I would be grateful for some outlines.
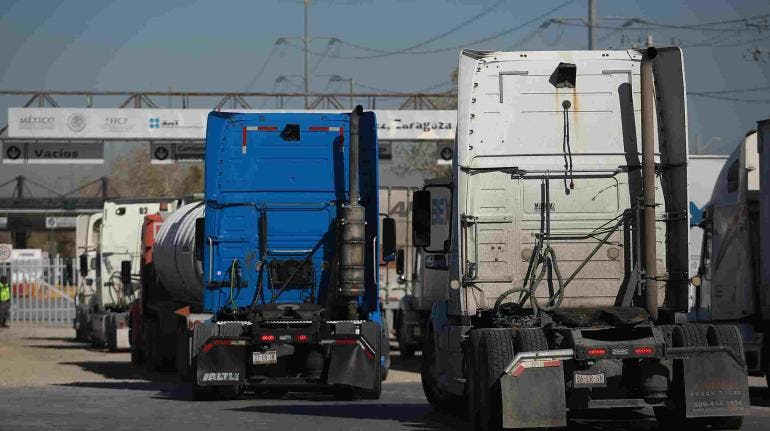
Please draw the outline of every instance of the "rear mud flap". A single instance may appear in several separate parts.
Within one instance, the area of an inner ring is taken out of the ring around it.
[[[381,379],[381,363],[380,356],[382,349],[380,327],[374,322],[365,322],[361,324],[362,339],[355,344],[349,345],[332,345],[326,383],[344,385],[369,390],[375,390]]]
[[[500,379],[502,402],[502,416],[504,428],[536,428],[563,427],[567,425],[566,402],[563,365],[556,367],[529,368],[522,373],[515,377],[505,373]]]
[[[740,363],[729,353],[725,351],[715,351],[717,352],[700,353],[688,358],[682,359],[682,371],[685,411],[686,417],[691,418],[698,417],[743,416],[749,414],[750,404],[747,372],[744,364]]]
[[[195,360],[196,378],[198,386],[224,386],[242,384],[245,379],[246,349],[246,340],[236,340],[220,338],[211,338],[202,347]]]

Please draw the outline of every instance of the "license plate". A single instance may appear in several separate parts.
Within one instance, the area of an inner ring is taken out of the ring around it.
[[[602,387],[606,385],[604,373],[594,373],[590,374],[574,374],[574,387]]]
[[[267,351],[265,352],[253,352],[253,365],[277,364],[277,351]]]

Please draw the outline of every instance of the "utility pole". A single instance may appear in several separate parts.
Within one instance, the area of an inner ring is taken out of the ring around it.
[[[634,23],[641,22],[641,18],[607,17],[598,17],[597,0],[588,0],[588,12],[587,17],[564,17],[552,18],[541,24],[541,28],[545,28],[553,24],[558,24],[581,25],[586,27],[588,31],[588,49],[593,50],[598,49],[597,42],[598,28],[601,20],[620,21],[624,21],[623,27],[630,25]]]
[[[310,0],[304,0],[304,39],[303,37],[304,45],[304,94],[305,92],[304,103],[305,109],[308,109],[309,105],[308,99],[309,87],[309,41],[310,43],[309,34],[309,8]]]
[[[594,50],[596,46],[596,29],[597,21],[596,4],[596,0],[588,0],[588,44],[589,50]]]

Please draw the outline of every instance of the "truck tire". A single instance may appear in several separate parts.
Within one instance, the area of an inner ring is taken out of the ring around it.
[[[381,343],[382,355],[384,359],[381,369],[381,381],[385,381],[388,376],[391,363],[390,347],[390,343],[388,331],[386,327],[381,327],[382,338]]]
[[[400,310],[396,312],[396,316],[394,319],[394,323],[400,356],[405,359],[414,357],[416,350],[416,346],[409,344],[406,334],[406,329],[404,325],[403,311]]]
[[[461,401],[455,396],[444,391],[437,386],[436,381],[435,369],[436,361],[436,351],[434,337],[432,328],[429,328],[422,351],[422,355],[420,367],[421,381],[424,393],[431,407],[438,411],[452,414],[455,411],[457,406],[462,405]]]
[[[516,352],[531,352],[549,350],[548,342],[544,332],[541,328],[519,328],[516,340]]]
[[[478,429],[478,412],[480,404],[480,391],[481,385],[479,381],[480,376],[478,362],[478,357],[480,353],[482,332],[478,330],[468,331],[467,340],[463,347],[463,357],[464,375],[466,380],[465,385],[465,400],[466,404],[465,415],[471,425],[470,429],[474,430]]]
[[[501,328],[485,328],[479,330],[481,338],[479,348],[478,362],[476,367],[477,377],[476,381],[478,397],[476,398],[477,406],[474,426],[480,431],[496,431],[502,429],[502,409],[499,377],[503,374],[505,368],[511,361],[515,355],[515,344],[516,334],[513,329]]]
[[[131,346],[130,349],[130,360],[132,365],[142,365],[144,360],[144,358],[143,351],[137,346]]]
[[[155,338],[156,330],[155,331],[156,322],[150,318],[144,321],[144,332],[145,354],[146,352],[144,365],[147,372],[152,372],[156,371],[158,363],[157,362],[157,357],[156,342]]]
[[[708,346],[708,342],[707,333],[711,325],[687,323],[678,325],[678,329],[673,330],[672,341],[675,347],[703,347]]]
[[[745,354],[742,337],[736,325],[722,324],[716,325],[709,325],[707,333],[708,346],[720,346],[729,347],[737,355],[745,361]]]
[[[676,330],[677,326],[668,324],[666,325],[656,325],[661,332],[664,338],[665,346],[669,348],[673,347],[673,332]]]
[[[675,399],[673,408],[665,407],[654,407],[654,412],[661,429],[712,430],[739,430],[743,423],[743,416],[738,416],[703,418],[686,418],[682,400]],[[671,333],[671,339],[672,347],[703,347],[711,345],[719,340],[728,343],[736,343],[741,354],[744,352],[737,328],[731,325],[718,325],[685,323],[675,327]],[[683,382],[675,380],[674,384],[683,384]],[[722,326],[726,329],[719,330],[715,327]],[[732,337],[737,337],[732,341],[727,341]]]

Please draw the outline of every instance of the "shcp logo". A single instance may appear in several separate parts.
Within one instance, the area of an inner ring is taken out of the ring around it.
[[[78,113],[72,113],[67,119],[67,125],[70,130],[74,132],[80,132],[85,128],[87,124],[87,120],[84,114]]]
[[[160,128],[160,119],[156,117],[149,119],[149,128],[153,129],[158,128]]]

